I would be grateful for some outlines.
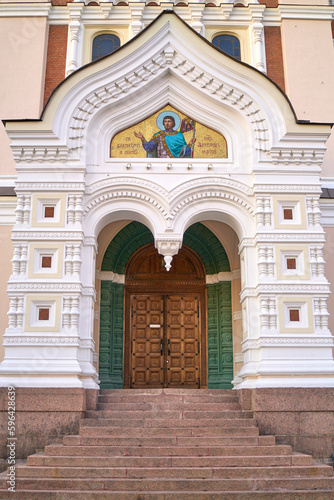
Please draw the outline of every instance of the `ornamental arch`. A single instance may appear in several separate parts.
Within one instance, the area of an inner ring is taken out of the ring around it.
[[[173,285],[174,306],[184,294],[188,294],[188,309],[191,310],[191,302],[200,291],[202,282],[205,292],[201,301],[196,307],[203,308],[201,321],[202,325],[201,346],[194,346],[202,358],[199,367],[202,371],[200,383],[189,384],[194,387],[203,386],[227,388],[232,386],[233,372],[232,299],[231,292],[235,294],[235,278],[238,278],[238,272],[232,272],[225,249],[213,231],[203,224],[197,223],[188,228],[184,235],[183,246],[174,260],[174,265],[178,268],[178,258],[184,258],[183,251],[187,254],[186,258],[195,259],[204,272],[202,279],[195,284],[194,278],[187,284],[184,276],[161,274],[157,273],[155,285],[151,275],[151,286],[167,297],[171,297],[171,290],[168,286],[168,277]],[[129,344],[130,332],[123,330],[129,327],[130,321],[126,308],[131,307],[130,294],[135,291],[138,284],[142,299],[145,288],[145,280],[131,280],[126,272],[132,272],[131,262],[142,256],[146,258],[147,253],[158,255],[153,246],[153,235],[147,227],[137,222],[129,222],[116,234],[106,249],[98,275],[101,280],[101,286],[99,358],[99,374],[102,387],[136,387],[135,381],[131,377],[128,366],[131,362],[131,356],[135,355]],[[222,228],[228,231],[225,225],[212,222],[212,230],[219,232]],[[230,242],[229,252],[235,244],[230,238],[235,233],[231,230],[227,238]],[[180,296],[175,293],[177,287],[183,292]],[[179,385],[176,378],[174,386]],[[192,349],[188,340],[188,349]]]

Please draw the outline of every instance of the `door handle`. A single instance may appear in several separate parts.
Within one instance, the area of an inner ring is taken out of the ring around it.
[[[163,355],[163,339],[161,339],[161,355]]]
[[[170,355],[170,339],[168,339],[168,355]]]

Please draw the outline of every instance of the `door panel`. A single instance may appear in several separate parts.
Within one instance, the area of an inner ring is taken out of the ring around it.
[[[131,360],[132,368],[131,372],[132,382],[132,387],[162,387],[164,382],[163,348],[163,296],[150,295],[152,296],[143,295],[131,296]]]
[[[199,351],[200,339],[199,335],[200,331],[200,324],[199,303],[198,296],[194,295],[184,295],[180,296],[167,296],[167,303],[167,386],[170,387],[199,387],[200,373],[200,358]]]
[[[168,296],[163,294],[137,295],[131,295],[130,303],[131,307],[131,387],[200,387],[200,303],[199,296],[194,294]],[[166,316],[167,321],[164,325],[164,316]]]

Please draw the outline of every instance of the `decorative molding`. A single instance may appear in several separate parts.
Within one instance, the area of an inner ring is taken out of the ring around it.
[[[62,321],[62,326],[66,332],[67,330],[76,331],[78,328],[80,311],[79,309],[80,301],[78,296],[67,297],[63,297]]]
[[[16,240],[26,239],[27,240],[79,240],[81,241],[83,237],[82,231],[73,232],[73,231],[64,232],[64,231],[54,232],[50,232],[46,229],[44,232],[39,232],[33,231],[21,232],[21,230],[14,227],[12,239],[15,241]]]
[[[20,244],[14,244],[14,254],[12,260],[11,259],[13,272],[12,277],[14,279],[20,276],[26,276],[28,257],[28,244],[23,242]]]
[[[15,211],[17,207],[17,199],[14,194],[13,196],[9,196],[3,197],[0,201],[0,225],[14,225],[16,221],[16,215]]]
[[[123,185],[128,186],[133,184],[138,185],[146,189],[150,189],[151,191],[156,193],[160,193],[163,197],[167,198],[171,195],[166,189],[159,185],[150,181],[144,179],[129,177],[115,177],[117,178],[107,179],[101,180],[90,185],[86,186],[86,193],[90,194],[102,189],[115,185],[119,188]]]
[[[42,3],[38,4],[32,3],[23,4],[18,7],[16,3],[6,3],[0,4],[0,17],[46,17],[53,24],[68,24],[73,19],[73,15],[72,11],[74,6],[78,9],[78,4],[73,2],[75,4],[61,8],[57,5],[53,6],[48,3]],[[263,24],[280,23],[282,19],[309,19],[326,20],[328,21],[332,19],[333,10],[331,5],[311,5],[286,4],[280,5],[275,9],[265,9],[263,12]],[[86,5],[82,5],[81,18],[82,22],[91,22],[92,20],[100,22],[108,20],[108,22],[116,20],[122,24],[130,25],[129,14],[129,7],[132,10],[134,3],[130,2],[128,6],[114,8],[113,2],[102,2],[95,7],[93,12],[91,6]],[[249,5],[245,0],[240,1],[246,7],[242,9],[234,9],[233,2],[221,4],[215,0],[213,1],[220,10],[215,9],[214,16],[215,21],[225,21],[229,19],[232,23],[239,22],[250,22],[252,18],[252,13],[250,9],[262,7],[262,5],[254,4]],[[193,3],[189,3],[185,8],[186,18],[183,12],[178,13],[187,23],[190,13],[193,26],[197,30],[193,23],[197,20],[196,13],[200,10],[200,13],[205,6]],[[202,23],[204,27],[210,25],[211,17],[211,12],[208,8],[203,14]],[[143,13],[143,22],[147,23],[155,18],[156,14],[152,17],[145,9]],[[172,6],[177,4],[179,0],[174,0],[170,3]],[[160,14],[161,8],[156,11]]]
[[[260,279],[263,278],[267,279],[270,278],[274,278],[275,274],[275,269],[274,246],[264,246],[260,245],[258,248],[258,261],[259,275]]]
[[[321,211],[321,223],[322,227],[334,227],[334,200],[327,200],[329,199],[324,200],[320,199],[319,202],[319,207]]]
[[[168,216],[168,212],[164,206],[154,198],[150,196],[144,192],[136,191],[131,191],[128,189],[126,190],[109,192],[99,196],[92,201],[87,204],[84,210],[85,216],[93,209],[97,206],[113,199],[122,199],[123,201],[127,199],[134,199],[144,201],[155,206],[166,220]]]
[[[96,291],[94,287],[95,286],[87,286],[82,288],[82,295],[85,296],[92,297],[92,298],[95,303],[96,299]]]
[[[43,146],[18,146],[12,145],[11,147],[13,154],[15,162],[18,163],[24,162],[25,163],[32,163],[30,162],[39,163],[46,162],[50,163],[59,162],[64,163],[68,160],[71,153],[70,149],[66,146],[51,146],[47,145]]]
[[[243,348],[242,347],[243,352],[244,352],[250,349],[259,349],[263,347],[278,346],[284,345],[287,346],[292,346],[299,345],[307,347],[324,346],[334,346],[334,337],[330,336],[321,337],[313,335],[307,337],[300,333],[298,337],[291,337],[279,335],[271,337],[270,336],[266,336],[259,339],[246,339],[242,342]]]
[[[312,276],[313,278],[318,279],[324,279],[325,277],[325,261],[323,257],[323,246],[311,246],[310,249],[310,265]]]
[[[200,178],[185,182],[174,188],[171,192],[167,192],[167,199],[173,199],[177,195],[190,189],[194,187],[198,188],[208,184],[212,184],[217,190],[217,185],[227,186],[237,190],[249,196],[253,196],[253,191],[250,187],[245,184],[232,179],[221,177],[208,177],[206,178]]]
[[[299,293],[330,293],[330,284],[324,284],[323,285],[317,284],[313,284],[301,285],[297,283],[295,284],[261,284],[256,287],[260,294],[261,292],[284,293],[288,293],[292,292]]]
[[[182,239],[168,238],[155,238],[155,245],[160,255],[163,255],[165,263],[165,267],[168,272],[171,268],[171,264],[173,256],[176,255],[182,246]]]
[[[87,339],[81,339],[79,340],[79,344],[80,348],[84,348],[86,349],[88,348],[94,350],[95,348],[95,341],[91,338]]]
[[[182,184],[169,192],[160,186],[154,183],[135,178],[125,178],[121,177],[102,181],[95,183],[87,188],[86,192],[93,193],[102,188],[103,192],[93,199],[88,200],[85,205],[84,212],[85,216],[95,208],[101,204],[113,199],[133,199],[146,202],[158,209],[166,221],[167,227],[171,228],[173,220],[182,209],[187,205],[208,199],[225,199],[237,203],[254,215],[254,209],[250,202],[232,192],[230,193],[225,190],[217,191],[217,184],[226,187],[237,189],[241,192],[246,193],[250,196],[252,194],[252,190],[244,184],[226,179],[212,178],[201,178]],[[174,201],[175,205],[173,204],[173,200],[182,193],[185,193],[191,189],[195,190],[197,188],[194,194],[185,195],[182,200]],[[163,199],[158,199],[156,195],[157,192],[162,195]],[[208,185],[212,185],[214,189],[208,189]],[[108,188],[112,188],[107,191],[104,189]],[[166,200],[171,201],[169,205]],[[153,192],[148,193],[147,189]],[[138,189],[133,188],[138,185]]]
[[[10,303],[9,312],[7,313],[8,317],[9,324],[9,328],[18,328],[23,329],[24,307],[24,299],[23,295],[18,296],[18,295],[14,296],[9,293]]]
[[[288,146],[286,147],[274,147],[267,153],[270,157],[274,165],[281,164],[286,164],[284,165],[293,164],[297,165],[301,164],[310,165],[315,164],[320,166],[322,164],[326,148],[292,148]]]
[[[261,197],[256,197],[256,219],[258,228],[267,227],[271,227],[272,223],[272,203],[271,196],[265,196]]]
[[[321,211],[319,205],[319,196],[317,197],[306,197],[307,216],[308,224],[309,227],[315,227],[313,228],[321,227],[320,223],[321,221]]]
[[[125,275],[121,275],[110,271],[97,271],[96,276],[96,278],[101,280],[102,281],[110,281],[114,283],[124,284],[125,282]]]
[[[138,91],[141,85],[147,84],[168,68],[177,75],[189,81],[191,85],[200,88],[202,92],[207,92],[214,98],[238,109],[244,116],[252,128],[257,149],[261,151],[269,151],[269,126],[260,106],[255,102],[254,98],[218,79],[213,75],[208,74],[208,71],[198,67],[196,62],[190,61],[182,55],[169,43],[164,49],[152,56],[147,61],[115,81],[100,86],[89,93],[79,102],[70,121],[70,128],[75,131],[69,142],[69,149],[73,151],[81,149],[87,133],[87,126],[96,111],[125,96]]]
[[[79,337],[60,336],[61,332],[58,336],[42,337],[36,336],[32,337],[27,335],[23,336],[17,336],[5,334],[3,340],[3,346],[9,346],[13,344],[28,345],[32,344],[37,345],[49,345],[56,346],[54,345],[64,346],[68,345],[73,346],[79,346]]]
[[[17,197],[17,205],[15,210],[16,216],[16,223],[19,224],[28,225],[30,221],[31,203],[31,196],[30,194],[20,195],[20,193]]]
[[[216,274],[210,275],[206,275],[206,284],[215,284],[224,281],[231,281],[234,279],[233,276],[232,272],[221,272]]]
[[[80,226],[82,221],[83,211],[82,202],[83,204],[83,198],[82,194],[70,194],[68,195],[67,206],[67,224],[75,224]]]
[[[262,12],[258,12],[257,15],[253,12],[252,35],[253,40],[254,56],[255,67],[260,71],[265,72],[266,70],[265,54],[264,41],[264,27],[262,22],[263,14],[263,9]],[[266,6],[260,6],[265,7]]]
[[[260,310],[261,332],[266,333],[272,331],[277,331],[277,308],[276,299],[271,297],[261,297],[260,302]]]
[[[229,200],[242,206],[253,215],[254,211],[253,207],[247,202],[244,199],[240,198],[235,194],[223,192],[213,191],[208,192],[207,191],[194,194],[185,198],[176,205],[171,211],[171,217],[174,218],[181,209],[186,205],[193,203],[197,203],[205,199],[211,199],[209,200],[216,199],[220,200],[222,199]]]
[[[78,60],[78,46],[80,41],[80,37],[79,35],[81,27],[80,18],[80,13],[79,16],[75,16],[76,18],[72,20],[69,24],[69,42],[67,62],[66,76],[68,76],[79,67]],[[71,18],[72,16],[72,9],[71,11]]]
[[[16,290],[29,291],[37,290],[38,291],[42,290],[51,291],[55,290],[60,291],[65,291],[63,292],[69,291],[73,292],[74,291],[81,292],[82,288],[81,283],[66,283],[62,282],[56,283],[44,283],[28,282],[26,281],[21,283],[17,283],[9,282],[8,285],[7,290],[9,293]]]
[[[316,185],[284,184],[254,184],[254,194],[263,192],[272,194],[277,192],[278,193],[291,193],[291,191],[298,194],[301,192],[306,193],[317,194],[321,194],[321,189],[320,185]]]
[[[200,68],[196,67],[196,63],[189,61],[183,56],[176,52],[175,59],[173,65],[175,71],[180,75],[189,79],[193,85],[199,86],[202,90],[210,92],[210,95],[231,105],[238,108],[245,117],[253,129],[256,146],[259,151],[267,151],[269,147],[269,141],[268,126],[259,106],[252,97],[248,96],[246,93],[232,87],[224,82],[217,79]]]
[[[45,182],[41,183],[31,182],[18,182],[15,187],[16,191],[25,190],[29,190],[33,191],[40,190],[44,191],[46,190],[59,191],[63,190],[67,192],[73,190],[79,190],[83,192],[85,189],[85,183],[79,182]]]
[[[301,285],[297,283],[295,284],[282,284],[275,283],[271,284],[260,284],[255,287],[251,287],[245,286],[240,293],[240,298],[241,302],[250,297],[258,297],[262,294],[272,294],[276,295],[295,294],[303,294],[324,295],[324,293],[327,297],[330,293],[330,284],[324,284],[323,285],[317,284],[309,284]]]
[[[277,230],[271,233],[258,233],[256,236],[256,241],[259,243],[268,241],[268,240],[276,242],[287,242],[291,241],[297,242],[295,241],[302,242],[312,242],[321,243],[325,242],[325,236],[323,232],[316,233],[296,232],[296,231],[289,233],[279,233]]]
[[[328,329],[328,325],[329,313],[327,309],[327,298],[314,298],[313,305],[313,313],[315,321],[315,327],[316,331],[320,331],[322,333],[326,332],[330,333]]]
[[[255,247],[256,243],[256,239],[255,237],[251,238],[247,237],[243,237],[238,246],[238,250],[239,254],[240,255],[245,248],[250,247]]]
[[[198,286],[199,285],[198,281],[192,280],[168,280],[168,284],[171,286],[186,285]],[[126,285],[138,285],[138,286],[143,284],[143,280],[128,279],[130,280],[126,280]],[[163,280],[157,280],[152,281],[151,284],[154,284],[155,287],[164,287],[166,283],[167,282],[162,279]],[[221,282],[224,283],[229,283],[227,282]]]
[[[260,339],[259,347],[264,347],[274,345],[296,345],[311,346],[309,347],[316,346],[325,346],[334,345],[334,338],[326,337],[318,338],[320,337],[304,338],[284,338],[277,336],[278,337],[266,338]]]
[[[65,247],[65,276],[72,276],[78,279],[80,278],[80,271],[82,262],[81,257],[81,244],[66,244]]]

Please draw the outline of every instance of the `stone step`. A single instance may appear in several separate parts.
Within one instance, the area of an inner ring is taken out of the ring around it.
[[[73,478],[69,479],[59,478],[16,478],[16,490],[25,489],[64,490],[68,489],[92,491],[96,490],[115,491],[133,491],[140,492],[145,491],[158,492],[163,491],[167,492],[178,491],[196,491],[200,490],[207,491],[214,491],[218,492],[223,491],[229,492],[234,491],[254,491],[258,490],[262,491],[279,492],[283,490],[290,491],[306,489],[315,489],[334,490],[334,477],[318,478],[307,478],[293,478],[245,479],[241,478],[237,479],[160,479],[104,478],[100,479],[94,478]]]
[[[126,456],[106,457],[100,456],[97,463],[96,456],[49,456],[44,453],[39,453],[34,455],[29,456],[27,460],[27,465],[32,466],[63,467],[104,467],[136,467],[140,468],[151,467],[172,467],[176,468],[187,467],[274,467],[312,466],[312,457],[305,454],[253,456],[219,456],[209,457],[205,456],[183,457],[142,457]]]
[[[155,448],[157,447],[144,446],[140,447],[122,446],[64,446],[60,444],[47,445],[45,451],[46,455],[55,456],[132,456],[158,457],[165,456],[225,456],[244,455],[248,456],[253,455],[286,455],[291,454],[291,447],[286,445],[268,446],[208,446],[170,446]]]
[[[86,418],[109,418],[111,419],[122,418],[122,420],[145,419],[157,420],[164,419],[172,420],[170,419],[195,419],[199,420],[214,419],[249,419],[253,418],[253,412],[227,410],[213,411],[190,411],[176,410],[156,411],[152,410],[138,411],[129,411],[123,412],[120,416],[120,411],[106,410],[95,411],[93,410],[89,410],[85,412]]]
[[[173,428],[180,427],[193,428],[197,427],[201,428],[218,427],[225,428],[234,427],[253,427],[257,426],[255,419],[248,418],[238,419],[230,419],[226,418],[222,419],[205,419],[205,421],[198,419],[173,419],[163,418],[159,419],[149,418],[145,419],[101,418],[98,412],[94,412],[95,418],[86,418],[81,421],[81,426],[121,427],[126,428],[126,427],[159,428]]]
[[[185,396],[190,396],[195,395],[201,397],[211,395],[216,396],[220,396],[224,395],[228,396],[235,395],[239,395],[231,389],[196,389],[168,388],[161,388],[151,389],[143,388],[141,389],[104,389],[100,390],[100,396],[113,395],[130,396],[134,395],[139,396],[163,395],[168,396],[172,395]]]
[[[324,477],[330,477],[334,474],[332,468],[326,465],[311,465],[313,466],[297,467],[290,466],[284,467],[279,466],[275,467],[185,467],[178,468],[168,467],[116,467],[112,468],[94,467],[68,467],[22,466],[16,468],[16,477],[20,478],[27,477],[54,478],[112,478],[116,477],[121,478],[194,478],[199,479],[222,478],[228,479],[239,478],[298,478],[310,476],[315,477],[319,476]]]
[[[235,395],[205,395],[201,396],[195,395],[187,395],[189,396],[181,395],[157,395],[153,394],[144,397],[145,403],[166,403],[175,404],[179,403],[186,404],[196,404],[217,403],[221,404],[228,403],[239,403],[239,398]],[[137,395],[135,391],[134,393],[126,395],[98,395],[98,403],[130,403],[143,403],[143,395]]]
[[[159,447],[182,446],[208,446],[250,446],[263,445],[261,446],[275,445],[275,436],[237,437],[122,437],[85,437],[76,435],[74,436],[64,436],[63,440],[63,444],[73,446],[77,445],[90,446],[137,446],[141,447],[150,446]]]
[[[58,490],[53,492],[42,490],[21,490],[15,492],[15,499],[20,500],[120,500],[242,500],[326,500],[333,500],[333,490],[320,490],[310,491],[304,490],[292,491],[275,491],[274,495],[267,491],[251,491],[208,492],[200,490],[196,491],[173,491],[172,493],[164,492],[141,492],[139,496],[137,491],[115,491],[111,492],[98,490],[93,491],[71,490],[72,491]],[[13,493],[8,491],[0,491],[1,500],[13,499]]]
[[[190,428],[186,427],[172,428],[137,428],[133,427],[129,428],[113,427],[91,426],[84,426],[80,425],[80,436],[97,437],[109,437],[113,436],[118,437],[197,437],[240,437],[244,436],[249,437],[259,436],[259,431],[258,427],[225,427],[221,428],[213,427],[201,427]]]
[[[73,500],[80,496],[80,500],[259,500],[334,500],[334,481],[332,468],[325,465],[313,465],[311,456],[291,452],[291,446],[275,445],[275,436],[259,436],[259,430],[251,412],[242,412],[235,392],[228,390],[143,389],[139,390],[103,390],[99,397],[98,410],[85,412],[91,418],[83,419],[80,424],[80,436],[64,436],[63,444],[53,444],[46,447],[44,452],[29,456],[26,465],[18,465],[16,471],[16,495],[6,491],[6,475],[0,476],[0,499],[14,498],[28,500]]]
[[[238,402],[218,403],[178,403],[172,403],[168,401],[166,402],[157,402],[153,403],[149,402],[142,403],[138,402],[130,403],[126,402],[122,403],[107,402],[99,403],[97,405],[97,410],[108,410],[121,412],[123,413],[135,411],[148,411],[161,412],[181,410],[184,411],[215,411],[219,412],[228,410],[237,411],[241,411],[241,407]]]

